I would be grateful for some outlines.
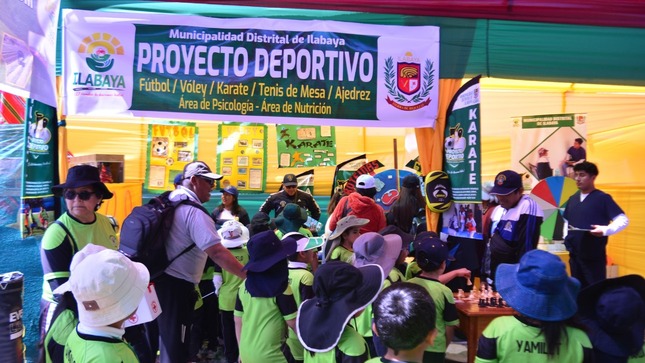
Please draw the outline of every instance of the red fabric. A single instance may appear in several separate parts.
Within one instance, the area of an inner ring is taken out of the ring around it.
[[[424,16],[488,19],[523,21],[621,27],[645,27],[645,1],[641,0],[470,0],[454,0],[450,1],[440,0],[339,0],[333,1],[309,0],[202,0],[201,3],[278,8],[291,8],[346,11]],[[182,2],[194,2],[194,0],[178,0]]]
[[[19,96],[4,92],[0,92],[0,94],[2,101],[0,104],[0,116],[5,121],[0,123],[15,124],[23,124],[25,116],[25,99]]]
[[[339,219],[340,220],[347,203],[352,210],[346,215],[355,215],[356,217],[369,219],[371,221],[367,224],[362,226],[360,230],[361,234],[368,232],[378,232],[386,226],[386,219],[384,211],[372,198],[363,196],[356,192],[344,197],[340,200],[330,218],[330,230],[333,231],[336,229],[336,225]]]

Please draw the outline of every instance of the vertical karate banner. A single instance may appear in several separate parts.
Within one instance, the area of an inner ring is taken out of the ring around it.
[[[336,165],[336,155],[335,128],[331,126],[310,126],[288,125],[276,125],[277,143],[279,168],[298,167],[332,166]]]
[[[481,179],[480,112],[480,86],[479,81],[481,76],[477,76],[466,83],[459,89],[453,98],[447,110],[444,147],[444,171],[449,175],[454,201],[450,209],[443,213],[443,221],[442,232],[449,235],[474,239],[482,239]]]
[[[218,182],[221,188],[231,185],[235,186],[238,190],[248,192],[263,192],[266,184],[266,165],[267,153],[266,149],[267,137],[267,125],[231,123],[225,123],[218,126],[218,141],[217,150],[219,174],[223,175],[222,179]]]
[[[512,117],[512,124],[513,133],[512,142],[512,163],[513,169],[526,175],[524,188],[528,191],[540,180],[550,176],[568,176],[573,170],[564,163],[569,159],[568,153],[574,146],[576,139],[582,139],[583,143],[578,146],[586,151],[587,125],[587,115],[583,113],[568,113],[566,114],[550,114]]]
[[[185,165],[197,159],[197,152],[198,130],[195,123],[171,121],[167,123],[150,124],[148,128],[148,139],[147,162],[146,176],[144,188],[151,192],[160,192],[173,189],[174,187],[173,182],[176,175],[182,173]]]
[[[56,109],[33,99],[28,99],[26,104],[25,143],[23,164],[22,207],[20,219],[24,237],[42,234],[54,218],[54,200],[51,187],[58,183],[57,119]]]

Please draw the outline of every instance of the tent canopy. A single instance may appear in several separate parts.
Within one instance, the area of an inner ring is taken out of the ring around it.
[[[222,3],[255,6],[232,6],[187,2],[101,0],[62,0],[62,7],[89,10],[133,12],[153,12],[175,14],[191,14],[214,17],[257,17],[299,19],[318,19],[392,25],[435,25],[441,28],[441,41],[440,78],[468,78],[480,74],[486,77],[563,82],[645,86],[645,1],[625,0],[615,2],[572,0],[563,1],[545,0],[536,5],[534,1],[479,1],[474,4],[470,1],[462,0],[449,2],[404,0],[399,2],[369,1],[227,1]],[[293,6],[301,9],[269,8],[260,6]],[[592,25],[575,25],[584,21]],[[310,9],[343,9],[341,11]]]

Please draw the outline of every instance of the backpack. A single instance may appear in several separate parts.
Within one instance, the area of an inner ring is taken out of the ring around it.
[[[193,248],[194,242],[172,258],[168,257],[166,249],[166,240],[174,220],[174,214],[177,206],[183,203],[189,204],[209,214],[202,205],[187,199],[175,202],[169,201],[170,190],[151,199],[147,204],[135,207],[125,219],[121,228],[119,251],[132,260],[144,264],[149,270],[151,280],[160,276],[173,261]]]

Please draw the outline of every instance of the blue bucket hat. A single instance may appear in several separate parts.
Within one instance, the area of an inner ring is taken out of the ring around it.
[[[583,289],[578,297],[579,311],[582,320],[589,328],[588,334],[595,350],[611,356],[626,358],[639,352],[643,345],[645,326],[645,279],[639,275],[627,275],[622,277],[608,279],[598,282]]]
[[[559,257],[549,252],[535,249],[530,251],[523,255],[518,264],[500,264],[495,275],[495,286],[500,294],[513,309],[527,317],[543,321],[563,321],[573,316],[577,310],[576,300],[581,285],[578,280],[567,275],[565,265]]]
[[[249,261],[242,269],[254,272],[262,272],[268,270],[277,263],[288,258],[292,254],[296,252],[297,246],[296,242],[290,243],[283,243],[277,236],[274,231],[269,230],[253,235],[247,243],[247,247],[249,254]]]
[[[367,265],[356,267],[341,261],[331,261],[320,266],[315,272],[313,285],[314,297],[306,300],[300,304],[296,320],[298,339],[306,349],[318,353],[326,352],[332,350],[338,343],[346,326],[352,317],[372,303],[377,297],[381,289],[383,280],[386,276],[379,265]]]

